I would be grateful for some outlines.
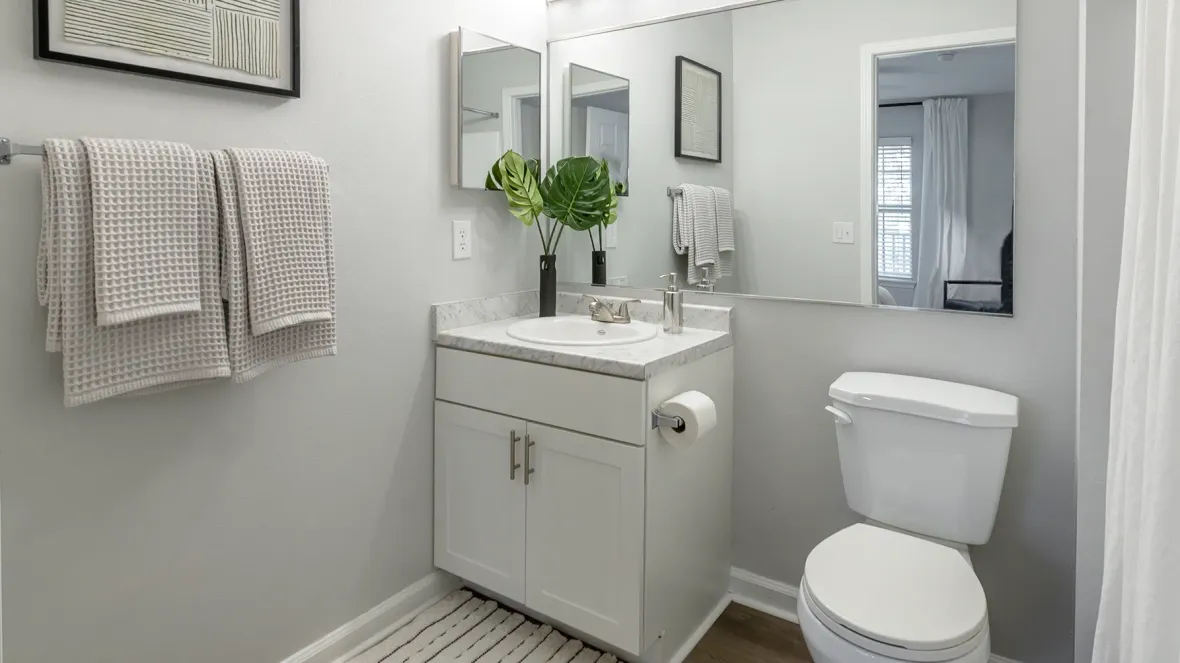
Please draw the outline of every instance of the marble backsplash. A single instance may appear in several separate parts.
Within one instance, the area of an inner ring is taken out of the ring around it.
[[[533,290],[502,295],[437,304],[433,305],[433,336],[440,332],[510,318],[539,314],[539,291]]]
[[[684,327],[726,332],[731,331],[733,309],[729,307],[721,307],[685,304],[683,307]],[[640,300],[640,302],[630,304],[629,309],[632,319],[659,325],[663,322],[663,301]],[[559,292],[557,302],[558,313],[588,315],[588,308],[591,301],[591,295],[575,293]],[[629,300],[623,297],[595,297],[617,309],[620,303]]]
[[[432,307],[433,336],[440,332],[511,318],[535,315],[539,312],[539,292],[534,290],[502,295],[437,304]],[[733,308],[685,304],[684,309],[684,327],[691,328],[727,332],[731,330]],[[591,296],[575,293],[559,292],[557,302],[558,314],[576,314],[587,315]],[[662,325],[663,310],[662,301],[643,300],[639,303],[630,305],[632,319]],[[619,297],[598,297],[616,308],[619,304],[628,299]]]

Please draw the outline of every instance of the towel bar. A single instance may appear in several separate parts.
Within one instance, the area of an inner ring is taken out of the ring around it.
[[[11,142],[9,139],[0,137],[0,166],[11,164],[11,156],[44,156],[44,149],[40,146],[25,145]]]
[[[6,138],[0,136],[0,166],[10,165],[12,156],[32,156],[45,157],[44,147],[37,145],[27,145],[13,142]]]

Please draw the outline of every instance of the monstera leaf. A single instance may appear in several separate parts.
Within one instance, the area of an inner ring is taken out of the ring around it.
[[[575,230],[581,231],[590,229],[603,221],[605,208],[609,205],[611,186],[609,178],[603,176],[600,162],[592,157],[574,157],[560,160],[555,166],[551,167],[540,185],[540,195],[544,202],[544,214]]]
[[[544,210],[544,204],[537,180],[539,169],[539,162],[532,160],[527,161],[515,151],[508,151],[493,165],[486,178],[485,189],[505,192],[510,212],[526,225],[531,227]]]

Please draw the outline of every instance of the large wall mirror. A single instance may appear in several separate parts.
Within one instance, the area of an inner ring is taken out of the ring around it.
[[[506,150],[514,150],[529,159],[542,159],[541,53],[464,28],[452,34],[452,104],[452,184],[469,189],[484,189],[488,171]]]
[[[1015,187],[1016,0],[793,0],[768,3],[550,42],[550,89],[570,91],[549,104],[550,160],[589,153],[575,137],[590,134],[577,113],[577,82],[584,71],[628,82],[626,164],[629,196],[620,202],[614,241],[606,244],[608,285],[662,288],[660,275],[673,271],[687,276],[689,290],[877,306],[890,306],[1007,315],[1014,313]],[[694,130],[705,116],[712,131],[718,114],[721,122],[714,161],[676,157],[677,125]],[[580,232],[560,248],[560,275],[563,281],[591,283],[590,240]],[[678,86],[678,61],[698,63],[711,76]]]

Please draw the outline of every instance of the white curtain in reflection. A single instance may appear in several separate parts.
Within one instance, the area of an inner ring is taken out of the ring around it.
[[[924,151],[917,256],[916,282],[914,306],[924,308],[943,308],[943,281],[963,279],[967,249],[968,133],[968,100],[961,98],[943,98],[924,101]]]
[[[1121,269],[1117,310],[1106,511],[1104,576],[1093,658],[1094,663],[1151,663],[1180,661],[1180,380],[1180,159],[1180,0],[1139,0],[1132,133]]]

